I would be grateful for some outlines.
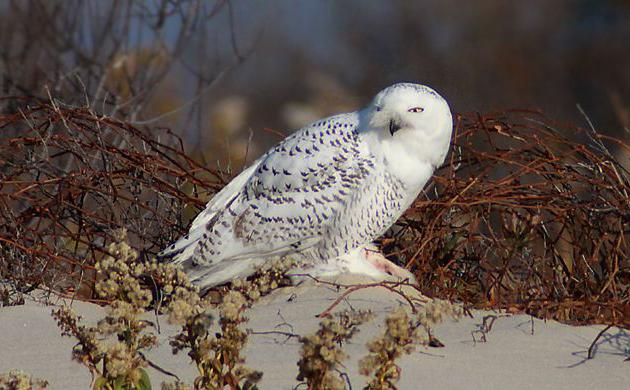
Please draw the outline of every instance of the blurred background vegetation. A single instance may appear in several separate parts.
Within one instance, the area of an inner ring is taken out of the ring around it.
[[[587,125],[576,105],[580,105],[601,133],[628,139],[630,115],[630,2],[621,0],[446,1],[364,0],[326,1],[299,0],[238,1],[162,0],[130,1],[98,0],[0,0],[0,87],[3,95],[27,95],[44,99],[52,97],[67,104],[87,105],[96,113],[107,114],[137,125],[168,126],[182,136],[195,157],[208,164],[240,168],[247,153],[248,162],[285,134],[319,117],[364,105],[381,88],[397,81],[413,81],[431,85],[446,97],[455,112],[488,111],[512,108],[539,109],[558,120]],[[621,163],[628,166],[628,156],[622,156]]]

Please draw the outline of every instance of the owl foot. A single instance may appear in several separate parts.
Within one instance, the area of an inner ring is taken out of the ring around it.
[[[362,254],[365,261],[378,270],[388,275],[390,275],[403,280],[407,279],[410,284],[419,285],[414,275],[406,269],[396,265],[387,259],[378,249],[371,247],[362,248]]]
[[[313,278],[323,278],[328,279],[350,274],[353,275],[365,275],[375,280],[406,281],[410,284],[414,285],[418,285],[417,281],[413,274],[407,270],[394,264],[390,261],[373,245],[368,245],[356,249],[344,255],[307,267],[296,269],[292,277],[295,284],[303,278],[298,275],[303,274],[307,274]]]

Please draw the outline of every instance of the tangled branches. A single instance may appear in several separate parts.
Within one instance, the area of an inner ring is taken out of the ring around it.
[[[628,236],[630,225],[630,184],[627,173],[602,144],[604,137],[591,130],[559,127],[538,113],[515,111],[491,115],[471,115],[460,117],[457,124],[450,158],[434,179],[435,185],[426,193],[437,193],[436,199],[419,199],[408,213],[391,240],[383,240],[390,254],[396,255],[414,270],[424,292],[450,298],[457,298],[482,306],[498,306],[530,311],[535,315],[573,322],[601,322],[629,326],[630,310],[630,261],[628,257]],[[562,135],[570,133],[584,139],[586,143],[572,142]],[[616,142],[626,154],[630,149],[621,141],[607,139]]]
[[[628,175],[603,145],[604,137],[590,130],[560,126],[536,112],[512,111],[488,115],[472,114],[458,117],[450,156],[425,193],[381,242],[384,252],[404,263],[415,273],[424,293],[451,299],[459,299],[482,307],[499,306],[574,323],[601,323],[630,326],[630,261],[627,254],[630,208]],[[65,108],[49,102],[24,110],[0,116],[3,133],[0,143],[0,278],[11,282],[21,292],[40,285],[64,293],[77,292],[84,299],[93,298],[95,261],[107,254],[112,229],[127,228],[131,245],[143,256],[151,256],[184,232],[187,222],[226,181],[219,172],[207,169],[185,154],[178,138],[164,129],[140,129],[81,108]],[[627,154],[629,147],[621,141],[607,138]],[[562,134],[571,134],[584,142],[572,141]]]
[[[93,298],[94,263],[108,253],[106,248],[114,239],[110,232],[125,227],[132,247],[140,249],[141,256],[152,255],[182,233],[188,220],[223,183],[220,173],[205,168],[184,154],[181,140],[165,129],[151,129],[150,133],[106,117],[100,117],[83,108],[63,108],[53,104],[42,104],[25,111],[0,116],[0,126],[3,130],[0,149],[0,278],[12,281],[18,290],[26,291],[42,284],[57,291],[80,290],[82,298]]]

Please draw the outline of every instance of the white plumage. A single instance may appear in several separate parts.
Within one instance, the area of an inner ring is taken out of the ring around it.
[[[182,265],[193,281],[203,288],[214,286],[252,273],[268,259],[283,256],[294,256],[315,274],[358,273],[379,277],[391,274],[412,279],[411,274],[389,262],[373,248],[372,241],[384,233],[412,203],[447,154],[452,128],[452,119],[449,107],[445,100],[430,88],[418,84],[400,83],[382,90],[365,109],[320,120],[297,131],[270,150],[234,179],[208,203],[206,209],[195,218],[188,234],[162,252],[162,256],[172,257],[174,262]]]

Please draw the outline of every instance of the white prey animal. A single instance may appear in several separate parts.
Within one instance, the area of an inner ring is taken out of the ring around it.
[[[204,289],[252,274],[268,259],[291,255],[313,275],[349,273],[357,273],[379,278],[393,275],[414,281],[411,273],[391,263],[374,248],[371,242],[387,231],[413,202],[447,154],[452,130],[452,116],[447,102],[432,89],[418,84],[399,83],[382,90],[367,107],[359,111],[337,115],[312,123],[289,136],[265,154],[235,178],[212,199],[192,223],[188,234],[162,252],[161,256],[171,257],[176,264],[181,264],[193,282]]]

